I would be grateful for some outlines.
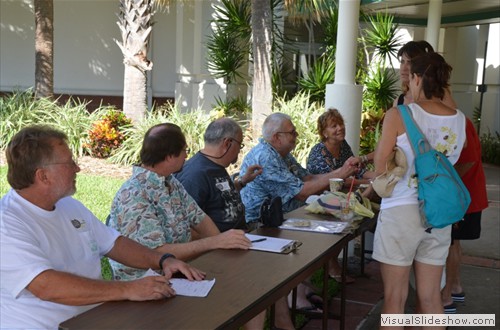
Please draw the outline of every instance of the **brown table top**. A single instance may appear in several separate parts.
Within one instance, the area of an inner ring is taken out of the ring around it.
[[[122,301],[105,303],[60,324],[60,329],[205,329],[231,328],[235,329],[242,325],[283,296],[327,262],[332,255],[334,245],[345,239],[347,235],[337,235],[274,229],[262,228],[253,233],[263,235],[293,239],[303,242],[302,246],[296,251],[286,255],[260,251],[224,250],[216,250],[205,254],[189,263],[207,272],[207,279],[215,278],[216,282],[208,296],[204,298],[185,297],[179,296],[174,298],[157,301],[140,302]]]

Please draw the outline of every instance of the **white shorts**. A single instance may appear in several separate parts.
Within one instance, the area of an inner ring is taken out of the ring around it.
[[[418,204],[391,207],[380,211],[374,238],[374,251],[372,257],[377,261],[392,265],[401,266],[410,266],[414,260],[426,264],[439,266],[445,265],[451,240],[451,225],[441,229],[433,228],[430,233],[426,231],[421,222]]]

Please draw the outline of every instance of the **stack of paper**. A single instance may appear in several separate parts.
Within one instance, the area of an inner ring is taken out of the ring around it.
[[[294,240],[263,236],[260,235],[246,234],[246,236],[252,243],[250,249],[255,250],[271,252],[280,253],[288,253],[294,250],[301,245],[301,242]]]
[[[342,233],[346,228],[349,224],[348,222],[332,221],[327,221],[313,220],[294,218],[290,218],[285,221],[282,224],[279,228],[293,230],[308,231],[326,233]]]

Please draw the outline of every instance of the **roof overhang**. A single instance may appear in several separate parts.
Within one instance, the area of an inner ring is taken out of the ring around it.
[[[442,0],[441,27],[458,26],[465,26],[483,24],[500,23],[500,0]],[[429,2],[434,0],[361,0],[361,7],[365,13],[388,12],[395,16],[394,21],[402,25],[411,25],[426,26],[429,12]]]

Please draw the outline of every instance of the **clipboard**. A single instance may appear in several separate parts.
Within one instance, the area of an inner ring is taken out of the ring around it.
[[[264,236],[260,235],[246,234],[246,236],[252,243],[251,250],[270,252],[283,254],[287,254],[294,251],[302,245],[302,242],[294,240],[279,238]]]

